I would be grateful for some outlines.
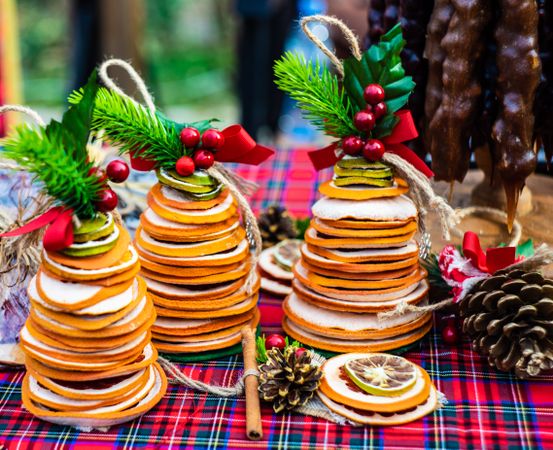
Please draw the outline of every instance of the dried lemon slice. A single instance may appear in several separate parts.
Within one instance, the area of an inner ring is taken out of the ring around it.
[[[371,394],[381,396],[395,396],[406,392],[415,384],[417,377],[417,371],[415,365],[404,358],[398,356],[385,354],[369,354],[366,356],[350,359],[344,364],[344,370],[355,384],[362,389]]]

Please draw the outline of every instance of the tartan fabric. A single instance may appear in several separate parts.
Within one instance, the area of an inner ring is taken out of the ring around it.
[[[70,428],[51,425],[34,418],[21,408],[20,391],[23,371],[0,371],[0,448],[16,449],[33,448],[47,449],[70,448],[82,449],[133,448],[189,448],[230,449],[261,448],[318,449],[327,448],[375,449],[440,448],[463,449],[518,449],[553,448],[553,375],[530,381],[518,381],[510,375],[497,372],[489,367],[484,359],[471,351],[468,341],[454,348],[443,344],[438,334],[432,332],[416,350],[409,352],[406,356],[427,370],[438,388],[447,396],[449,403],[431,416],[403,426],[381,428],[340,426],[320,419],[293,414],[275,415],[269,405],[262,405],[264,441],[254,442],[245,439],[245,399],[225,399],[170,386],[166,396],[155,408],[141,418],[121,426],[111,428],[107,433],[81,433]],[[317,177],[326,178],[326,174],[315,174],[310,168],[305,152],[297,151],[292,153],[281,152],[273,162],[265,167],[238,168],[242,174],[261,183],[261,190],[251,199],[255,209],[263,208],[274,202],[284,203],[295,215],[307,215],[309,205],[315,200]],[[181,365],[185,373],[206,382],[228,385],[236,381],[243,369],[238,357],[203,363]],[[278,301],[266,297],[262,298],[263,328],[267,334],[279,330],[280,316]]]

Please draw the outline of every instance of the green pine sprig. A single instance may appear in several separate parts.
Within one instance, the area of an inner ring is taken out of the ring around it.
[[[184,155],[191,155],[193,149],[185,149],[180,140],[179,135],[182,128],[189,126],[195,127],[202,133],[210,127],[213,119],[188,124],[175,122],[167,118],[158,112],[152,112],[142,105],[123,95],[102,87],[97,94],[92,124],[92,128],[96,133],[103,131],[103,138],[119,148],[120,154],[129,153],[133,155],[137,152],[141,152],[140,156],[156,160],[158,167],[173,167],[177,159]],[[69,97],[69,103],[78,103],[82,97],[82,90],[76,90]]]
[[[332,136],[341,137],[358,133],[353,124],[353,108],[348,98],[340,85],[336,76],[332,74],[326,66],[322,66],[318,61],[314,63],[306,61],[303,55],[287,52],[274,64],[275,81],[278,87],[289,94],[291,98],[297,101],[305,117],[312,122],[314,126]]]
[[[99,198],[103,187],[99,178],[90,172],[94,164],[89,162],[87,148],[92,110],[97,89],[96,73],[93,73],[88,83],[83,89],[82,101],[70,107],[64,114],[61,122],[53,120],[45,127],[35,128],[23,124],[16,127],[3,142],[2,156],[15,161],[24,169],[34,175],[35,179],[42,184],[43,189],[57,204],[73,209],[79,218],[84,219],[95,217],[96,211],[95,203]]]

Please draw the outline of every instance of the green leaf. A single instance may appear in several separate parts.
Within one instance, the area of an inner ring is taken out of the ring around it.
[[[295,220],[295,226],[297,230],[297,239],[299,239],[303,240],[305,235],[305,233],[310,224],[310,219],[311,218],[307,217],[306,218],[298,219]]]
[[[64,113],[61,124],[63,141],[66,148],[77,160],[82,161],[86,160],[87,154],[86,146],[88,142],[93,114],[95,98],[98,90],[97,74],[94,70],[83,90],[83,94],[79,102],[70,106],[68,110]]]
[[[534,255],[534,247],[533,240],[529,239],[524,242],[520,244],[516,247],[516,255],[517,257],[521,256],[525,258],[528,258]]]
[[[258,336],[256,340],[256,359],[258,363],[258,364],[262,364],[266,362],[268,359],[267,355],[267,351],[265,341],[266,339],[264,333],[262,336]]]
[[[410,76],[406,76],[401,63],[400,54],[405,44],[399,24],[392,28],[389,32],[382,36],[379,43],[370,47],[363,55],[360,61],[352,57],[343,60],[344,70],[343,86],[354,108],[354,112],[366,108],[366,103],[363,97],[363,90],[368,84],[375,83],[380,84],[386,92],[385,104],[390,115],[403,107],[407,102],[414,88],[415,84]],[[380,138],[389,135],[397,122],[386,116],[371,133],[372,137]]]

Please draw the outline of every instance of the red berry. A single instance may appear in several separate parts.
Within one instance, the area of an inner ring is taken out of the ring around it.
[[[182,156],[176,161],[175,168],[176,172],[181,176],[189,176],[193,174],[195,170],[195,165],[194,161],[191,157],[187,156]]]
[[[366,143],[363,149],[363,155],[367,160],[372,161],[379,161],[382,157],[385,151],[384,144],[380,140],[374,139],[369,139]]]
[[[369,104],[367,104],[365,108],[365,110],[369,112],[373,112],[374,114],[373,107],[373,106]]]
[[[214,163],[214,156],[212,152],[208,150],[204,149],[196,150],[193,156],[193,161],[196,167],[200,169],[209,169]]]
[[[115,183],[122,183],[128,178],[129,174],[129,167],[125,161],[121,160],[113,160],[107,165],[106,169],[107,175],[110,180]]]
[[[202,146],[206,148],[212,149],[216,149],[221,147],[224,143],[225,139],[222,133],[215,129],[208,129],[203,133],[202,138]]]
[[[445,343],[449,344],[450,345],[454,345],[458,343],[459,341],[459,332],[457,327],[453,325],[449,324],[443,328],[442,333],[442,337]]]
[[[115,192],[108,188],[104,189],[100,195],[100,199],[96,202],[96,206],[99,212],[107,212],[111,211],[115,209],[118,203],[118,198]]]
[[[296,349],[295,354],[296,358],[300,358],[307,350],[304,348],[302,347],[300,347]]]
[[[194,164],[194,160],[189,156],[181,156],[175,164],[175,169],[181,177],[187,177],[193,174],[196,169],[196,165]]]
[[[199,144],[200,140],[200,132],[196,128],[190,127],[186,127],[181,130],[180,135],[180,139],[185,148],[194,148]]]
[[[285,348],[286,344],[285,339],[284,337],[278,334],[271,334],[266,338],[265,345],[267,349],[277,348],[281,350]]]
[[[107,175],[105,171],[101,168],[96,166],[94,166],[89,169],[88,174],[90,176],[95,176],[99,179],[100,183],[104,184],[107,180]]]
[[[357,112],[354,116],[354,125],[358,130],[363,131],[369,131],[373,129],[375,125],[375,117],[373,113],[365,110],[362,110]]]
[[[373,105],[383,101],[385,97],[385,92],[381,85],[377,84],[369,84],[364,90],[363,94],[364,98],[368,104]]]
[[[382,102],[380,102],[373,106],[373,115],[374,113],[376,119],[378,119],[382,117],[386,114],[387,110],[387,108],[386,103]]]
[[[363,147],[364,143],[360,137],[356,136],[349,136],[344,138],[342,142],[342,148],[344,152],[349,155],[356,155],[360,153]]]

